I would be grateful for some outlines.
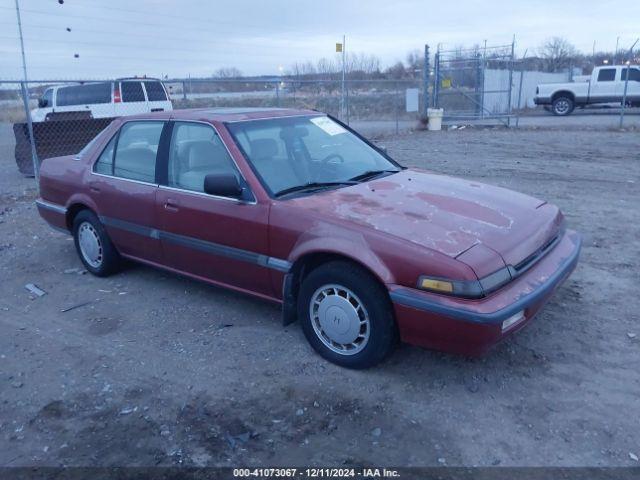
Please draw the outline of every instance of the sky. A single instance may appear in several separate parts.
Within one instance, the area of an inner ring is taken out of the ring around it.
[[[405,58],[408,51],[422,50],[427,42],[434,51],[439,43],[444,49],[461,46],[509,44],[515,34],[517,53],[532,52],[546,39],[553,36],[563,36],[582,51],[591,52],[595,40],[597,50],[614,51],[618,37],[620,48],[628,49],[640,34],[640,0],[538,0],[534,1],[472,0],[437,1],[425,0],[235,0],[231,1],[205,0],[65,0],[62,5],[56,0],[19,0],[20,4],[29,79],[94,79],[138,75],[180,77],[211,76],[218,68],[235,67],[246,75],[277,74],[288,69],[293,63],[335,56],[335,45],[345,34],[347,52],[375,54],[385,67]],[[20,79],[22,75],[15,0],[0,0],[0,79]]]

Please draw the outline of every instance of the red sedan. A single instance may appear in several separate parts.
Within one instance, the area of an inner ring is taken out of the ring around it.
[[[298,318],[309,342],[325,358],[342,366],[366,368],[384,359],[398,339],[412,344],[470,355],[482,354],[492,345],[526,325],[576,266],[580,249],[580,235],[566,228],[563,215],[555,205],[509,190],[401,166],[381,150],[338,121],[314,111],[274,109],[203,109],[155,113],[117,119],[78,155],[46,159],[42,165],[38,211],[55,228],[72,233],[81,260],[90,272],[101,277],[116,271],[124,257],[281,303],[285,325]]]

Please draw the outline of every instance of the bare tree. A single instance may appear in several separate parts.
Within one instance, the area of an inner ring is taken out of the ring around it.
[[[234,67],[225,67],[217,70],[213,75],[214,79],[215,78],[225,79],[238,78],[242,77],[242,72],[238,69]]]
[[[406,74],[405,66],[400,60],[398,62],[391,66],[386,69],[385,72],[387,78],[394,79],[400,79],[405,78]]]
[[[579,56],[578,50],[567,40],[561,37],[552,37],[544,42],[538,49],[538,55],[544,60],[544,69],[550,72],[557,71],[561,69],[566,68],[575,63]]]

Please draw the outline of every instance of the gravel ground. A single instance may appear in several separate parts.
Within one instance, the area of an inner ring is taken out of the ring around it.
[[[481,359],[466,359],[402,345],[385,364],[367,371],[349,371],[325,362],[310,350],[297,324],[282,328],[278,308],[270,304],[146,267],[133,266],[107,280],[85,275],[69,238],[48,228],[36,214],[34,181],[19,177],[9,154],[0,158],[0,466],[50,465],[360,465],[517,465],[590,466],[635,465],[640,454],[640,343],[638,273],[640,226],[640,140],[637,132],[467,129],[436,133],[422,132],[377,140],[403,163],[519,190],[561,205],[572,227],[584,233],[584,251],[578,269],[531,325]],[[24,286],[33,282],[48,293],[33,299]]]

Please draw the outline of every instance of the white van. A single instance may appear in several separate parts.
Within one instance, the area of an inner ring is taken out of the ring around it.
[[[78,118],[109,118],[151,112],[172,110],[172,104],[165,88],[160,80],[148,78],[127,78],[108,82],[95,82],[72,85],[53,86],[47,89],[38,101],[38,108],[31,111],[32,122],[42,122],[48,120]]]

